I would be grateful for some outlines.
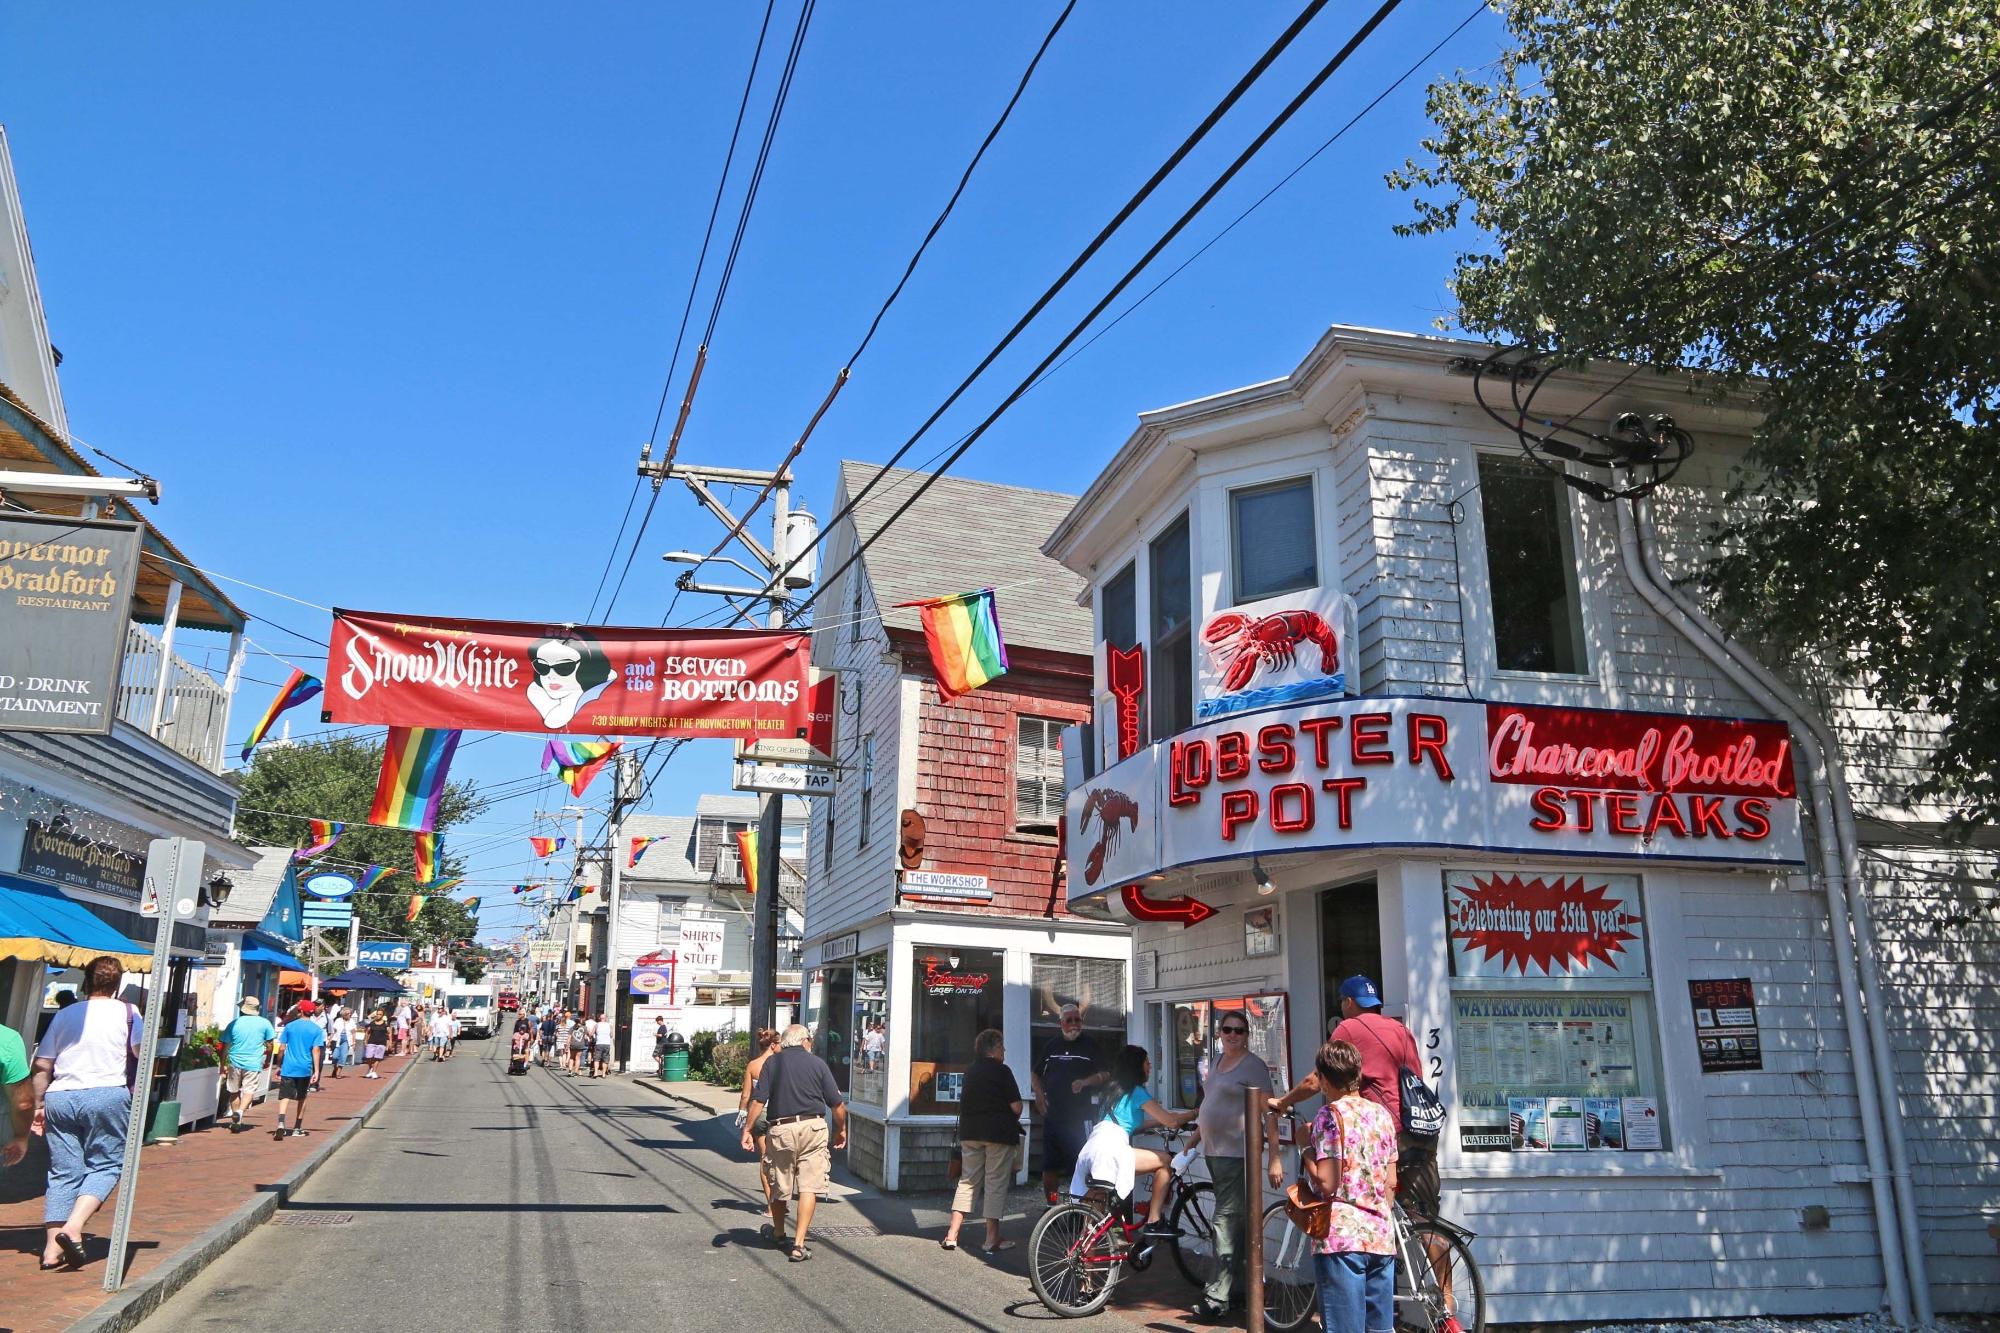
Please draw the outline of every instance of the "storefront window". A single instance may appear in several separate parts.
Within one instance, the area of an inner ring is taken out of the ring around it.
[[[1615,1152],[1660,1150],[1671,1146],[1662,1101],[1640,881],[1630,876],[1474,871],[1445,875],[1445,906],[1452,972],[1451,1040],[1456,1079],[1455,1133],[1461,1153]],[[1441,1055],[1424,1073],[1441,1073]]]
[[[851,1095],[854,1100],[877,1107],[885,1106],[887,1077],[887,992],[888,954],[884,951],[857,958],[854,969],[851,1062]]]
[[[1127,1040],[1127,1013],[1125,1005],[1125,965],[1121,960],[1034,955],[1031,960],[1032,988],[1029,1068],[1038,1070],[1047,1051],[1061,1036],[1060,1015],[1063,1005],[1076,1003],[1083,1019],[1083,1035],[1094,1042],[1099,1060],[1105,1067]]]
[[[1243,1015],[1249,1024],[1249,1050],[1266,1061],[1276,1086],[1289,1087],[1291,1080],[1289,1052],[1288,997],[1283,991],[1180,1002],[1161,1006],[1163,1021],[1156,1026],[1165,1044],[1153,1053],[1155,1069],[1153,1092],[1167,1105],[1182,1108],[1198,1108],[1205,1092],[1208,1071],[1220,1052],[1220,1036],[1215,1030],[1225,1015]]]
[[[973,1058],[973,1042],[980,1030],[1003,1027],[1004,956],[1000,951],[920,945],[916,947],[910,987],[911,1036],[910,1109],[913,1114],[956,1114],[964,1075]]]
[[[850,1058],[854,1045],[851,1021],[854,1009],[855,970],[850,964],[823,968],[818,1021],[814,1028],[814,1051],[828,1063],[837,1086],[844,1092],[850,1091]]]

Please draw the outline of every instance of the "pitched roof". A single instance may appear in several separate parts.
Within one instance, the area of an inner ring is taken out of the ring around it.
[[[888,475],[854,510],[852,520],[863,538],[882,532],[862,558],[886,627],[921,633],[920,611],[895,604],[994,587],[1004,639],[1010,645],[1081,654],[1091,653],[1094,641],[1090,610],[1076,604],[1087,582],[1042,553],[1042,543],[1075,502],[1076,496],[943,475],[892,525],[889,518],[929,474],[849,460],[842,462],[837,503],[843,507],[879,472]]]
[[[223,907],[211,909],[210,922],[218,928],[254,927],[265,917],[292,862],[293,847],[251,847],[258,860],[251,868],[232,875],[233,888]]]

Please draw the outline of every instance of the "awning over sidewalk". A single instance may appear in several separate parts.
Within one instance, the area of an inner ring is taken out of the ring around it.
[[[306,965],[287,951],[286,942],[259,930],[252,930],[245,933],[242,946],[241,957],[244,962],[267,963],[303,972],[309,970]]]
[[[112,928],[83,906],[54,888],[17,875],[0,873],[0,959],[18,959],[64,967],[80,967],[99,955],[115,956],[127,971],[146,972],[152,969],[151,951]]]

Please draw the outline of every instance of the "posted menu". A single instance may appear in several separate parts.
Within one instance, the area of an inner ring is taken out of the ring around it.
[[[1461,1145],[1463,1151],[1614,1151],[1661,1146],[1657,1106],[1640,1082],[1635,1010],[1642,1002],[1629,995],[1569,994],[1514,995],[1482,993],[1455,996],[1453,1033]],[[1650,1144],[1637,1141],[1627,1130],[1632,1102],[1642,1102],[1652,1132]]]

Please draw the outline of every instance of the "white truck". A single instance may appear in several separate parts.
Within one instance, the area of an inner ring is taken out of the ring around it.
[[[497,1018],[495,989],[492,983],[450,983],[443,988],[445,1008],[459,1023],[461,1035],[466,1037],[489,1038],[494,1034]]]

